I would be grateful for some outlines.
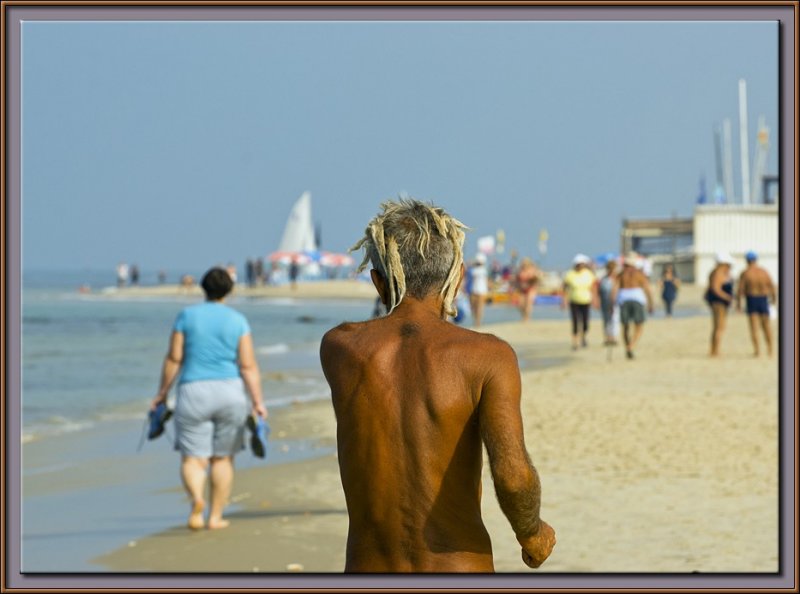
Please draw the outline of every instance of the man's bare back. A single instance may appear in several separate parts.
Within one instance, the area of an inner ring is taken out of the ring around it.
[[[745,296],[754,297],[766,296],[771,298],[774,303],[776,294],[774,285],[767,271],[759,266],[753,265],[748,267],[741,273],[739,281],[741,293]]]
[[[460,328],[438,317],[414,300],[407,300],[390,316],[366,322],[342,325],[326,333],[321,346],[321,358],[336,412],[339,461],[350,521],[345,571],[396,572],[402,571],[479,572],[493,571],[491,544],[480,512],[482,451],[481,430],[494,465],[502,465],[499,489],[531,488],[538,480],[525,452],[519,408],[520,386],[516,355],[501,339]],[[528,515],[538,522],[538,499],[535,510],[528,510]],[[526,526],[529,533],[539,526]]]
[[[630,266],[625,266],[619,274],[617,278],[618,284],[620,289],[629,288],[640,288],[649,290],[649,282],[646,276],[642,271]]]
[[[342,324],[326,333],[319,348],[322,367],[330,387],[337,424],[338,461],[349,517],[346,572],[493,572],[491,542],[480,515],[482,448],[485,444],[498,500],[522,548],[522,559],[529,567],[539,567],[555,546],[555,531],[539,518],[540,481],[525,448],[520,406],[521,384],[516,355],[508,344],[494,337],[459,328],[446,320],[457,313],[453,303],[465,273],[463,258],[464,225],[438,207],[411,198],[381,203],[382,212],[370,221],[363,237],[352,249],[363,247],[366,253],[358,272],[371,262],[370,276],[388,315],[367,322]]]

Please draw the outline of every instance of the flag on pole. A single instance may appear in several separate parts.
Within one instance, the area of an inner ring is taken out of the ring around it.
[[[539,251],[542,256],[547,253],[547,243],[549,236],[547,230],[543,228],[540,232],[539,237]]]
[[[499,229],[496,233],[496,249],[498,254],[504,253],[505,239],[505,234],[503,229]]]

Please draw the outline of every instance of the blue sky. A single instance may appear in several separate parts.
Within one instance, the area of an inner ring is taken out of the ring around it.
[[[566,268],[576,251],[594,255],[618,249],[622,218],[691,216],[703,174],[710,194],[715,180],[713,128],[727,118],[732,122],[735,189],[740,197],[738,80],[747,80],[750,151],[752,161],[758,115],[764,115],[771,134],[767,172],[778,172],[778,25],[774,22],[96,22],[24,22],[22,44],[22,240],[24,269],[112,269],[120,260],[138,264],[144,272],[160,269],[199,272],[211,265],[266,255],[277,248],[290,207],[303,191],[311,191],[314,219],[322,225],[323,250],[344,251],[357,241],[382,200],[404,193],[439,204],[470,227],[465,252],[475,254],[477,238],[504,229],[508,247],[541,260],[537,247],[540,229],[550,233],[545,268]]]

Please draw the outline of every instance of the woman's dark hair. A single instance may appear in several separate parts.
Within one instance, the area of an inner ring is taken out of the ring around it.
[[[206,272],[202,279],[201,284],[208,300],[218,300],[224,298],[233,289],[234,283],[229,273],[224,268],[215,267]]]

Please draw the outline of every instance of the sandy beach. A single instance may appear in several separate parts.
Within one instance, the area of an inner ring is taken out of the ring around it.
[[[720,359],[707,358],[710,320],[707,316],[649,319],[634,361],[625,360],[623,348],[603,348],[596,313],[593,317],[588,349],[570,351],[568,321],[534,319],[531,323],[512,322],[481,328],[507,340],[516,348],[522,363],[523,392],[522,407],[527,446],[543,484],[542,517],[554,526],[559,540],[552,557],[536,572],[769,573],[778,571],[778,358],[753,358],[744,314],[731,313]],[[178,517],[161,532],[126,544],[91,561],[102,571],[133,573],[146,572],[341,573],[348,522],[335,453],[304,461],[245,469],[237,473],[229,518],[233,523],[226,530],[191,532],[183,527],[185,517]],[[320,401],[277,410],[270,418],[274,438],[312,438],[322,445],[335,446],[335,420],[330,402]],[[484,464],[484,519],[491,535],[497,572],[532,572],[522,564],[514,536],[495,499],[488,466]],[[687,287],[680,302],[696,307],[700,289]],[[174,497],[182,497],[176,473]]]

